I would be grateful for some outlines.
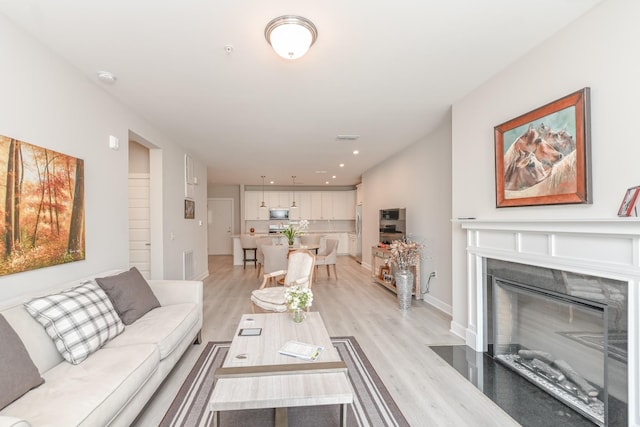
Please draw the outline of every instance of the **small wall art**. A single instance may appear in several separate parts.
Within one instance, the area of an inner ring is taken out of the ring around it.
[[[640,185],[635,187],[629,188],[626,192],[619,209],[618,214],[619,217],[638,217],[640,209]]]
[[[565,204],[583,204],[592,202],[590,169],[590,88],[584,88],[573,93],[511,120],[494,128],[496,169],[496,207]]]
[[[194,219],[195,217],[195,202],[192,200],[185,199],[184,210],[184,218],[187,219]]]
[[[3,240],[0,251],[0,275],[6,275],[85,259],[85,249],[84,164],[83,160],[40,147],[6,136],[0,136],[0,210]]]

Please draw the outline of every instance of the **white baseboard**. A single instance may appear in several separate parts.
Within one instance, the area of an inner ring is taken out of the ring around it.
[[[467,328],[464,326],[454,321],[452,321],[450,325],[450,332],[459,337],[466,340],[467,336]]]
[[[427,303],[446,314],[452,317],[452,306],[443,302],[439,299],[435,298],[428,294],[427,294],[423,296],[423,300]]]

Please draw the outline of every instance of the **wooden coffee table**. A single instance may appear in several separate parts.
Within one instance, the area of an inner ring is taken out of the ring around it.
[[[215,374],[218,379],[211,396],[209,406],[212,411],[216,412],[215,425],[220,426],[220,411],[271,408],[276,408],[276,426],[287,426],[287,407],[326,405],[340,405],[340,426],[346,426],[346,415],[347,405],[353,401],[353,393],[351,385],[347,377],[346,366],[333,346],[319,312],[309,312],[302,323],[294,323],[288,313],[250,314],[243,315],[226,358],[221,368],[217,369]],[[324,350],[315,361],[308,361],[279,354],[278,350],[289,340],[323,346]],[[239,336],[239,331],[244,328],[262,328],[260,336]]]

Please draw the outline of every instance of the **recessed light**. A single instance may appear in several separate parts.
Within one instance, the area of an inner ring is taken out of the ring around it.
[[[359,151],[358,150],[354,150],[353,153],[354,155],[358,155],[359,153]]]
[[[325,184],[329,184],[329,181],[325,181]]]
[[[270,181],[270,184],[274,184],[274,181]]]
[[[334,175],[333,174],[332,179],[336,179],[336,175]]]
[[[343,168],[345,165],[346,164],[343,163],[339,164],[339,167]]]

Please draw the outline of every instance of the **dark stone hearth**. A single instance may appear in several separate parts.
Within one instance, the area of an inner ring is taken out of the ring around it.
[[[468,346],[430,346],[431,349],[483,392],[487,396],[519,423],[526,427],[547,427],[556,426],[577,427],[594,426],[592,422],[548,394],[519,375],[498,363],[485,353],[477,353]],[[627,426],[627,406],[616,399],[609,397],[609,422],[611,426]]]

